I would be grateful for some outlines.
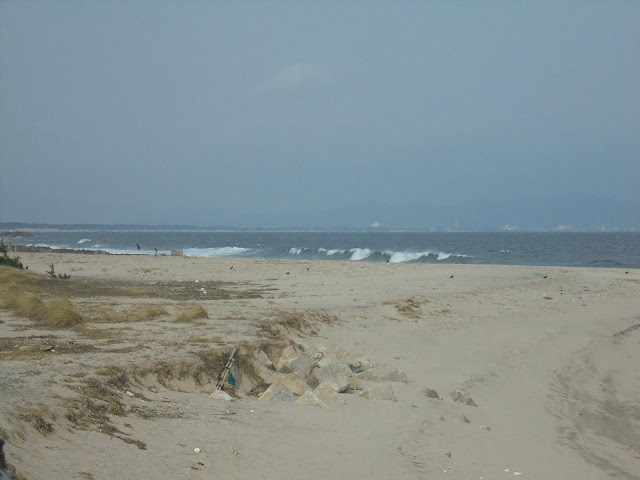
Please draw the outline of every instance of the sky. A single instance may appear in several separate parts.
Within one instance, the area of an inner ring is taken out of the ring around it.
[[[111,223],[267,226],[376,221],[376,210],[437,208],[482,202],[510,202],[577,194],[640,206],[640,2],[405,1],[393,2],[220,1],[168,2],[0,1],[0,221],[56,223]]]

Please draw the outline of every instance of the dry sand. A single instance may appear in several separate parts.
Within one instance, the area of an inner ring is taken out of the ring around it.
[[[640,478],[640,327],[640,270],[534,267],[359,263],[328,261],[311,262],[244,259],[25,253],[20,256],[31,272],[44,273],[53,262],[57,272],[71,274],[71,280],[41,280],[33,287],[43,295],[68,295],[88,320],[82,328],[50,330],[7,309],[0,312],[0,432],[7,436],[6,459],[27,479],[177,479],[186,478],[273,479],[386,478],[405,479],[502,479],[506,478],[565,479]],[[342,402],[327,409],[255,398],[266,386],[251,379],[251,353],[257,344],[274,351],[290,340],[311,352],[335,346],[366,355],[381,375],[398,368],[406,373],[409,383],[391,382],[395,400],[366,399],[356,391],[340,394]],[[238,367],[243,380],[232,402],[209,398],[220,364],[233,346],[241,346]],[[196,302],[205,308],[210,318],[178,318]],[[454,402],[449,393],[462,389],[478,406]],[[441,400],[425,396],[425,388],[437,390]]]

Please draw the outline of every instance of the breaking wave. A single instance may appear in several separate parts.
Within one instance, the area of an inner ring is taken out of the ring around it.
[[[82,244],[88,242],[92,241],[90,240],[92,239],[84,238],[82,239],[77,242],[78,244]]]
[[[350,258],[350,260],[358,261],[361,260],[365,259],[369,257],[373,254],[373,251],[367,248],[354,248],[349,250],[352,254]]]
[[[290,255],[307,259],[323,259],[359,261],[363,260],[394,263],[406,263],[410,262],[419,263],[431,263],[455,260],[459,262],[463,259],[472,257],[470,255],[431,250],[421,251],[405,251],[379,250],[363,247],[358,247],[341,249],[337,248],[327,248],[321,247],[314,250],[302,247],[292,247],[287,250]]]

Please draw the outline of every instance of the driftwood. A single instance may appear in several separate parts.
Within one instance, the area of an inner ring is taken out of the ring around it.
[[[222,390],[224,385],[225,381],[230,373],[231,368],[233,364],[234,360],[233,360],[237,350],[235,347],[230,356],[226,362],[223,369],[218,376],[215,387],[216,390]]]

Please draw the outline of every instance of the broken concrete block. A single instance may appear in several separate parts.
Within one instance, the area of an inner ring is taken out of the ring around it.
[[[345,364],[334,363],[313,369],[311,376],[315,377],[318,384],[326,382],[332,385],[337,393],[342,393],[347,392],[350,387],[352,379],[354,375],[349,367]]]
[[[374,366],[373,365],[366,355],[362,352],[358,352],[354,354],[351,354],[346,358],[344,362],[349,366],[353,373],[357,374],[370,369]]]
[[[355,376],[351,376],[349,390],[355,391],[359,391],[363,390],[363,385],[361,381]]]
[[[259,400],[268,402],[270,401],[274,401],[293,402],[297,398],[295,394],[289,390],[282,382],[282,378],[274,383],[258,397]]]
[[[228,401],[230,401],[234,398],[226,392],[222,390],[216,390],[210,394],[208,398],[214,399]]]
[[[298,377],[302,379],[306,379],[310,374],[314,364],[315,360],[310,356],[306,354],[302,354],[295,358],[290,361],[289,366],[293,373],[295,373]]]
[[[335,404],[343,403],[343,401],[339,394],[336,392],[333,386],[327,383],[322,383],[313,391],[316,396],[328,406],[337,405]]]
[[[281,376],[279,373],[262,365],[261,366],[258,362],[254,362],[253,364],[255,368],[255,372],[260,379],[262,379],[262,382],[266,384],[271,384],[277,381]],[[249,381],[246,383],[254,383]]]
[[[384,384],[380,385],[377,385],[369,388],[361,394],[362,397],[371,399],[384,400],[395,400],[393,390],[390,384]]]
[[[401,369],[397,369],[390,372],[384,376],[383,375],[382,380],[394,382],[409,383],[409,381],[407,376]]]
[[[422,391],[425,395],[427,398],[431,398],[441,400],[441,398],[435,390],[431,388],[427,387]]]
[[[293,373],[288,373],[282,377],[279,381],[284,387],[296,395],[299,396],[303,395],[307,391],[311,388],[301,379]]]
[[[274,362],[274,366],[277,371],[281,371],[282,368],[290,362],[290,360],[294,358],[299,355],[295,348],[291,345],[287,345],[282,351],[278,357]],[[284,373],[292,373],[290,372],[281,372]]]
[[[344,348],[333,345],[321,353],[323,353],[323,355],[319,362],[320,366],[325,366],[334,363],[346,363],[347,360],[350,354]]]
[[[273,368],[273,363],[266,353],[262,350],[259,350],[259,351],[256,357],[256,362],[260,365],[264,367],[269,369]]]
[[[373,368],[361,372],[357,376],[358,379],[363,381],[378,382],[380,381],[379,375],[377,369]]]
[[[306,392],[295,401],[295,405],[302,406],[317,406],[323,408],[329,408],[315,393],[310,390]]]
[[[461,390],[457,390],[451,393],[450,394],[451,398],[456,402],[458,403],[462,403],[466,405],[477,407],[477,404],[468,396],[467,392]]]

